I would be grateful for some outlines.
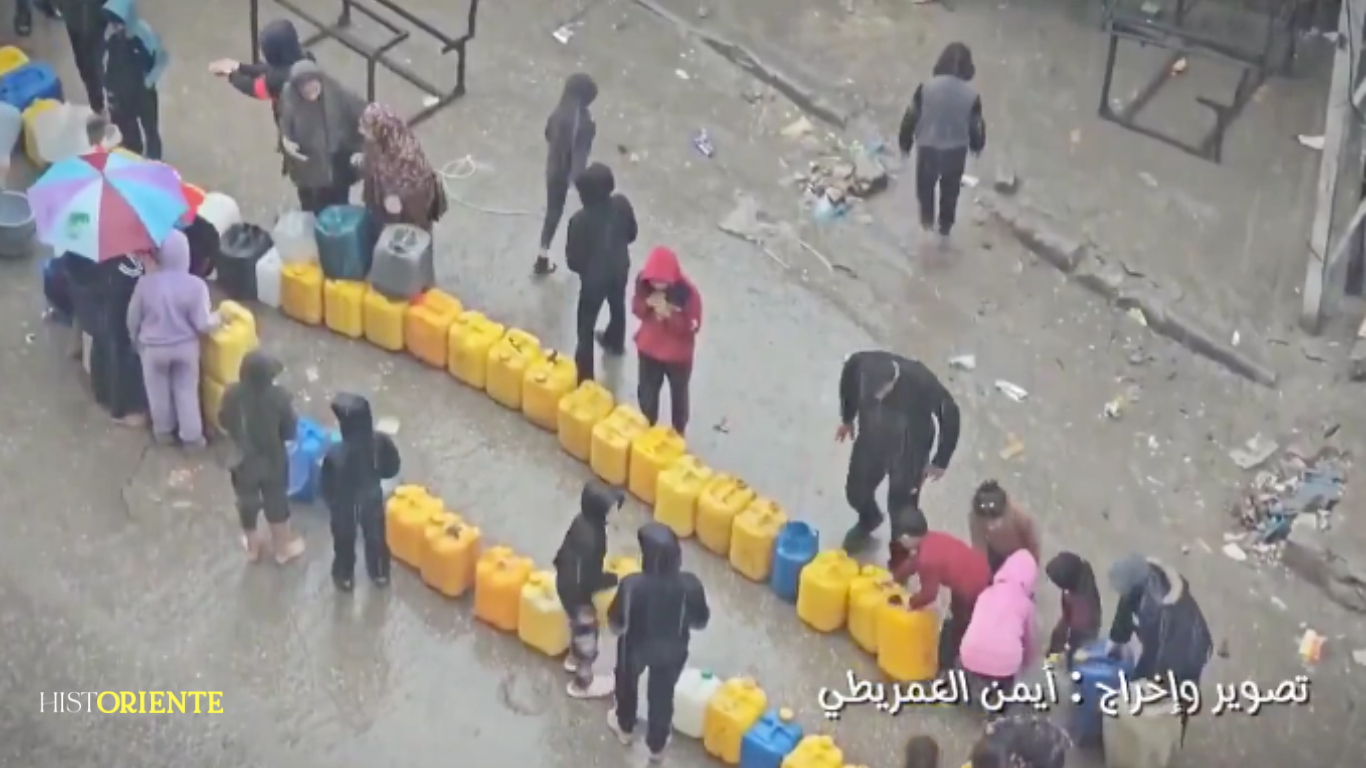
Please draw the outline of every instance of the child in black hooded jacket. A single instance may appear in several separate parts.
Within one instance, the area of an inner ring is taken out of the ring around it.
[[[603,571],[607,550],[606,518],[613,508],[618,508],[624,503],[624,493],[598,480],[590,480],[581,491],[580,513],[573,520],[555,557],[556,589],[569,621],[571,636],[570,652],[565,660],[565,669],[574,675],[566,690],[572,698],[602,698],[612,694],[613,686],[611,678],[596,678],[592,667],[598,655],[599,626],[593,600],[594,594],[617,586],[617,575]]]

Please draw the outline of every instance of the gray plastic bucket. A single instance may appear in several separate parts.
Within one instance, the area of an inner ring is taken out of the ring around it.
[[[1,191],[0,196],[0,258],[23,258],[31,255],[36,226],[33,214],[28,198],[24,193],[13,191]]]

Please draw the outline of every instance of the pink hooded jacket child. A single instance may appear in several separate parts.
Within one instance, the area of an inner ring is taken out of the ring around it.
[[[974,608],[971,621],[960,645],[961,664],[967,672],[990,678],[1011,678],[1019,674],[1033,651],[1033,623],[1035,614],[1034,587],[1038,573],[1038,564],[1028,550],[1019,550],[1009,556],[994,577],[992,584],[980,595]]]

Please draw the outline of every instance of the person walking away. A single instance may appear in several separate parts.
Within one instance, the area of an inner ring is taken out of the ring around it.
[[[624,354],[626,326],[626,292],[629,281],[630,261],[629,246],[636,240],[638,229],[632,205],[624,195],[615,192],[615,180],[610,167],[594,162],[576,178],[575,184],[583,207],[571,217],[567,229],[565,252],[567,267],[581,278],[575,324],[577,338],[575,356],[578,379],[580,383],[594,378],[594,340],[602,346],[606,354],[617,356]],[[603,333],[596,332],[597,319],[604,302],[609,308],[609,324]]]
[[[950,594],[949,613],[940,632],[939,665],[942,670],[953,667],[957,659],[962,638],[966,632],[979,597],[991,583],[991,575],[985,557],[966,543],[947,533],[929,530],[925,517],[917,508],[896,516],[893,521],[893,543],[888,567],[897,583],[905,584],[912,575],[918,576],[919,589],[907,599],[907,609],[913,611],[932,606],[937,599],[941,588],[947,588]]]
[[[638,354],[638,401],[642,412],[652,425],[658,422],[661,392],[666,379],[669,386],[672,428],[680,435],[685,435],[690,415],[690,381],[694,360],[696,339],[702,324],[702,299],[696,287],[684,274],[675,253],[668,248],[656,247],[651,253],[637,279],[631,309],[641,322],[635,338]]]
[[[289,460],[287,444],[296,438],[297,420],[290,393],[275,382],[283,369],[280,361],[258,348],[245,355],[239,370],[239,381],[227,387],[220,406],[219,423],[232,442],[233,454],[229,464],[231,481],[242,530],[242,544],[249,561],[257,561],[262,551],[263,543],[257,531],[259,517],[263,514],[269,527],[271,544],[277,563],[284,564],[301,555],[305,548],[304,540],[291,529],[288,491]]]
[[[354,587],[357,533],[362,536],[366,570],[373,583],[382,588],[387,586],[390,578],[391,558],[385,531],[383,482],[398,475],[400,468],[400,455],[391,437],[375,430],[370,403],[363,396],[340,392],[332,401],[331,408],[338,421],[342,440],[328,450],[323,462],[320,479],[320,492],[329,511],[334,547],[332,574],[334,583],[341,592],[351,592]]]
[[[1107,654],[1117,657],[1136,635],[1142,648],[1132,676],[1135,681],[1155,678],[1174,679],[1177,684],[1188,682],[1198,684],[1213,652],[1212,636],[1207,621],[1184,576],[1158,561],[1133,554],[1115,563],[1109,571],[1109,582],[1119,596],[1109,635]],[[1183,746],[1190,713],[1182,707],[1181,718],[1181,742]]]
[[[621,507],[624,502],[624,492],[595,479],[586,483],[581,491],[580,512],[573,520],[555,557],[557,593],[570,623],[571,645],[563,667],[574,676],[567,688],[568,696],[582,699],[610,697],[614,690],[612,678],[596,678],[592,667],[598,656],[599,628],[593,597],[597,593],[617,586],[617,575],[603,571],[607,550],[607,517],[612,509]]]
[[[177,430],[182,446],[202,447],[205,443],[199,394],[200,378],[200,337],[212,331],[215,319],[210,311],[210,296],[206,282],[189,273],[190,261],[189,241],[183,233],[172,230],[160,249],[156,268],[136,283],[127,311],[128,331],[140,356],[154,438],[166,445],[174,440]]]
[[[1046,566],[1045,572],[1049,580],[1062,591],[1060,617],[1052,631],[1046,652],[1050,659],[1062,656],[1070,668],[1072,653],[1099,637],[1102,618],[1102,601],[1091,564],[1076,553],[1065,551],[1053,557]]]
[[[882,524],[884,516],[876,501],[876,490],[885,478],[888,482],[887,505],[894,516],[904,510],[919,510],[919,493],[925,479],[936,480],[946,471],[956,449],[960,431],[960,413],[955,400],[931,370],[919,362],[886,351],[862,351],[847,357],[841,372],[839,388],[841,423],[836,432],[836,441],[854,439],[846,481],[846,499],[859,518],[846,535],[842,547],[852,555],[868,547],[872,533]],[[937,441],[937,449],[931,459],[930,453]]]
[[[364,108],[359,126],[364,148],[358,160],[363,182],[363,201],[377,225],[400,223],[416,226],[430,233],[435,223],[447,212],[448,204],[443,184],[427,157],[418,139],[406,122],[388,106],[370,104]]]
[[[548,148],[545,180],[547,202],[540,238],[539,250],[533,268],[533,274],[540,276],[550,275],[556,268],[548,254],[561,220],[569,188],[586,168],[596,134],[596,126],[589,109],[598,94],[598,87],[590,75],[575,72],[566,79],[559,103],[548,118],[544,133]]]
[[[980,485],[974,493],[969,520],[970,539],[974,547],[985,554],[994,574],[1015,551],[1026,550],[1039,562],[1040,556],[1040,545],[1037,527],[1032,517],[1015,505],[997,481],[989,479]]]
[[[348,203],[350,187],[359,179],[352,157],[362,150],[364,142],[360,132],[360,120],[366,106],[364,100],[321,70],[315,62],[304,58],[291,67],[289,81],[282,93],[279,103],[279,127],[288,175],[296,187],[301,209],[315,214],[328,207]]]
[[[946,245],[956,219],[956,210],[968,153],[979,155],[985,147],[986,129],[980,96],[972,82],[975,72],[970,49],[960,41],[945,46],[932,71],[932,77],[917,87],[900,124],[899,143],[903,156],[909,155],[913,146],[917,148],[915,181],[922,229],[929,231],[936,228],[942,245]],[[936,191],[939,195],[936,218]]]
[[[95,113],[104,113],[106,109],[105,93],[103,79],[103,62],[106,27],[107,22],[102,0],[52,0],[52,4],[65,24],[77,71],[86,92],[87,102]]]
[[[687,662],[691,632],[705,629],[711,616],[703,584],[693,573],[681,570],[681,549],[678,538],[667,526],[652,522],[641,527],[638,536],[642,554],[642,572],[623,578],[608,613],[609,625],[618,636],[618,654],[616,672],[615,708],[608,713],[608,727],[624,746],[633,743],[637,719],[639,678],[648,669],[646,742],[652,764],[661,761],[672,729],[675,686]]]
[[[996,687],[1001,694],[1009,696],[1015,681],[1033,655],[1033,626],[1035,615],[1034,584],[1038,574],[1037,562],[1028,550],[1018,550],[1007,558],[990,585],[979,595],[960,645],[959,652],[962,667],[970,676],[974,689],[979,690],[979,700],[991,714],[1000,714],[1000,698],[984,695],[987,688]]]
[[[927,735],[917,735],[908,740],[903,751],[904,758],[903,763],[904,768],[941,768],[942,760],[940,747],[936,739]]]
[[[109,99],[110,117],[122,135],[122,145],[131,152],[141,154],[152,160],[161,160],[163,155],[162,141],[159,129],[159,101],[157,86],[169,63],[169,57],[152,27],[138,16],[135,0],[109,0],[103,5],[109,29],[104,60],[104,85]]]
[[[1072,740],[1065,730],[1044,715],[1030,714],[1014,714],[987,722],[983,735],[974,744],[969,761],[965,768],[1065,768],[1067,755],[1072,746]]]

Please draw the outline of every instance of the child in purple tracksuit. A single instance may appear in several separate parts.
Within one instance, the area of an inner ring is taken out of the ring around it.
[[[159,442],[172,442],[177,432],[183,446],[198,446],[204,443],[199,391],[200,337],[212,330],[215,321],[210,310],[210,299],[206,282],[189,273],[190,253],[188,240],[182,232],[172,231],[157,255],[157,268],[138,281],[128,308],[127,319],[129,332],[140,355],[154,436]]]

